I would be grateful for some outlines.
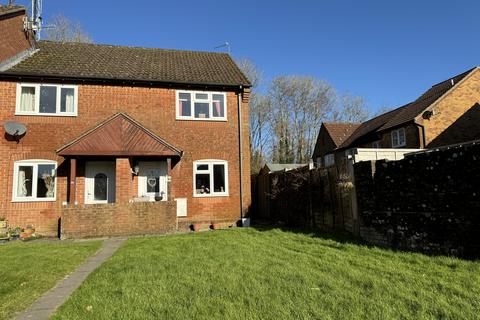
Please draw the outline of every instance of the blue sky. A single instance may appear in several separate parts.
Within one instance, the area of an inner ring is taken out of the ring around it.
[[[146,0],[125,1],[57,0],[43,0],[44,21],[48,22],[53,15],[61,13],[82,24],[84,30],[92,36],[95,42],[100,43],[195,50],[212,50],[216,46],[228,40],[231,44],[231,53],[236,58],[248,57],[262,70],[266,81],[276,76],[293,74],[308,75],[328,81],[339,91],[364,96],[373,112],[382,106],[391,107],[400,106],[415,98],[433,84],[480,64],[480,32],[478,14],[480,10],[480,1],[412,1],[408,0],[386,1],[353,0],[349,1],[293,1],[247,0],[241,1],[217,0],[160,1]],[[30,4],[25,0],[16,0],[20,4]]]

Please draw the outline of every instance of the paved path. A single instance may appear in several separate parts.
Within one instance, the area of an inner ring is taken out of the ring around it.
[[[88,258],[79,268],[62,280],[54,287],[44,294],[35,302],[29,307],[15,318],[17,320],[24,320],[28,319],[41,320],[47,320],[54,313],[56,309],[64,303],[75,290],[79,287],[92,271],[93,271],[114,254],[126,239],[124,238],[112,238],[104,241],[102,247],[95,255]]]

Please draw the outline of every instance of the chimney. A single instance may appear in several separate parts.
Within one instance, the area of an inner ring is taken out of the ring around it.
[[[2,69],[2,65],[14,63],[18,59],[20,59],[31,52],[34,46],[34,39],[31,33],[26,31],[25,28],[26,11],[25,6],[11,5],[9,1],[9,5],[0,5],[0,70]]]

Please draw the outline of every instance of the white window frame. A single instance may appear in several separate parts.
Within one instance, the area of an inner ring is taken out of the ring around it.
[[[57,161],[48,160],[34,159],[32,160],[22,160],[14,162],[14,168],[12,198],[12,202],[52,202],[56,201],[57,193],[57,173],[56,175],[57,167]],[[37,198],[37,190],[38,170],[38,165],[54,165],[55,169],[55,176],[54,197],[50,198]],[[32,197],[26,197],[18,196],[17,192],[18,190],[18,172],[20,166],[33,166],[32,179]]]
[[[406,140],[405,129],[403,128],[399,128],[401,129],[394,130],[391,132],[391,136],[392,148],[396,148],[406,146]],[[401,141],[400,137],[403,137],[403,141]],[[396,143],[395,141],[396,139]]]
[[[176,92],[176,119],[179,120],[209,121],[227,121],[227,94],[224,92],[200,91],[178,90]],[[180,113],[179,106],[180,94],[182,93],[191,94],[191,116],[182,116]],[[213,117],[213,95],[222,95],[224,98],[224,117]],[[195,118],[195,102],[201,102],[209,104],[209,112],[210,118]],[[195,99],[196,94],[208,94],[208,100],[199,99]]]
[[[324,159],[325,167],[329,167],[335,165],[335,159],[334,154],[326,154],[324,157]],[[327,160],[328,158],[328,162]]]
[[[229,196],[228,173],[228,162],[225,160],[221,160],[210,159],[206,160],[198,160],[193,162],[193,197],[224,197]],[[224,165],[225,173],[225,192],[214,192],[214,177],[213,166],[215,165]],[[196,194],[196,173],[201,174],[209,174],[210,178],[210,194]],[[208,170],[197,170],[197,165],[201,165],[205,164],[209,165]]]
[[[78,115],[78,86],[74,85],[55,84],[43,83],[17,83],[16,98],[16,108],[15,115],[24,115],[47,116],[73,117]],[[57,87],[56,100],[56,113],[40,113],[39,109],[40,107],[40,87],[44,86]],[[33,112],[29,111],[20,111],[21,101],[21,91],[22,87],[35,87],[35,109]],[[63,88],[74,89],[74,112],[60,112],[61,108],[61,89]]]

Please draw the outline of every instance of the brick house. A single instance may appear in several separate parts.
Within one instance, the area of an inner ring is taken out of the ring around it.
[[[331,166],[335,162],[334,157],[334,151],[361,125],[358,123],[350,123],[328,122],[323,122],[320,128],[312,158],[316,166],[325,167]]]
[[[248,97],[251,85],[228,54],[89,44],[35,41],[23,29],[24,7],[0,7],[0,121],[5,125],[26,127],[26,134],[18,136],[7,131],[0,143],[0,217],[5,217],[11,226],[33,225],[39,233],[49,236],[57,235],[62,223],[77,230],[66,230],[76,236],[109,234],[154,233],[163,230],[163,222],[184,229],[194,222],[213,222],[234,223],[247,215],[250,204],[250,173]]]
[[[314,161],[324,164],[332,164],[343,159],[347,151],[354,148],[398,148],[415,149],[432,148],[480,139],[480,104],[480,69],[476,67],[467,71],[434,85],[414,101],[398,108],[380,115],[360,124],[331,125],[327,124],[322,125],[317,139],[317,143],[312,157]],[[332,139],[339,136],[343,137],[341,143],[335,144]],[[328,130],[329,126],[336,130]]]

